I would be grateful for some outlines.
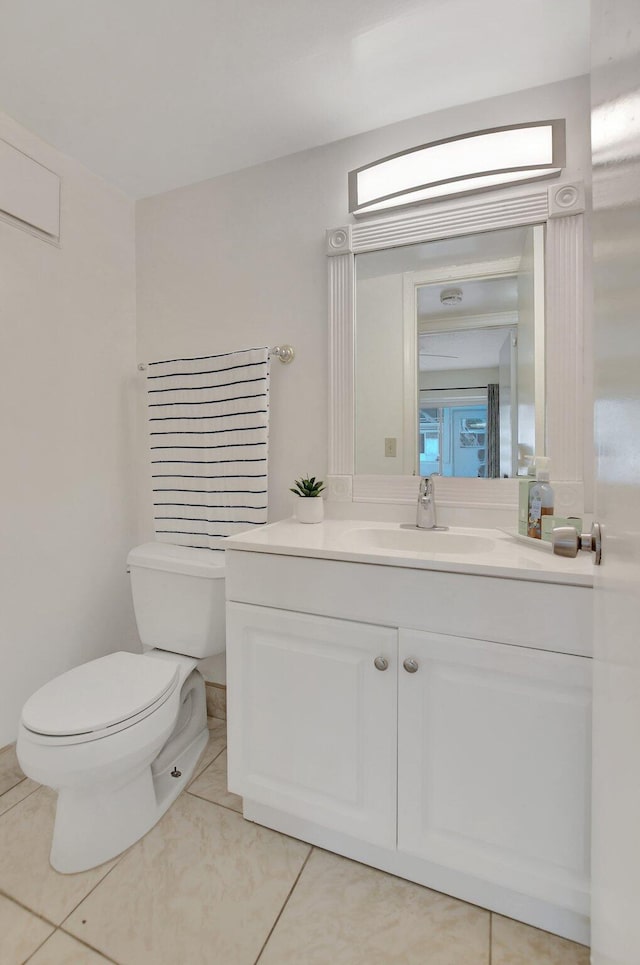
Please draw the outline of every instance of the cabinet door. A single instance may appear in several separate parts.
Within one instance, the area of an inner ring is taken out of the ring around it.
[[[393,629],[229,602],[227,608],[228,736],[229,782],[232,789],[247,798],[379,845],[395,847],[397,734],[397,631]],[[377,670],[374,661],[379,656],[388,662],[387,670]]]
[[[589,904],[589,848],[591,660],[584,658],[423,632],[400,631],[399,671],[398,849],[479,878],[587,915]],[[408,659],[418,664],[416,672],[408,673],[402,664]]]

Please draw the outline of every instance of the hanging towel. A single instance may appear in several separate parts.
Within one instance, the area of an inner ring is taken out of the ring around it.
[[[156,535],[158,540],[185,546],[219,549],[228,536],[267,522],[267,492],[269,353],[267,347],[226,354],[149,363],[147,380],[153,502]]]

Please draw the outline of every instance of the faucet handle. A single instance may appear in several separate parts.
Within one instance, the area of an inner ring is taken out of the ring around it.
[[[425,477],[421,477],[420,481],[419,490],[419,496],[427,496],[432,494],[434,486],[434,477],[440,474],[436,473],[432,473]]]
[[[447,526],[438,526],[436,520],[436,505],[434,478],[438,473],[432,473],[425,477],[420,477],[419,493],[417,504],[417,510],[416,527],[419,529],[434,530],[447,530]]]

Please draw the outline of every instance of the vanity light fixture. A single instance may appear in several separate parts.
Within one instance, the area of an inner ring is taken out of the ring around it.
[[[349,172],[349,210],[356,216],[433,201],[438,201],[516,184],[521,184],[559,176],[565,163],[565,119],[554,119],[478,131],[412,148],[384,158]]]

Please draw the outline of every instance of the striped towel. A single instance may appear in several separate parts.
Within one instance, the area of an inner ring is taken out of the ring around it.
[[[269,352],[266,347],[219,355],[149,363],[147,382],[155,529],[158,540],[180,545],[217,549],[226,537],[267,521],[267,487]]]

